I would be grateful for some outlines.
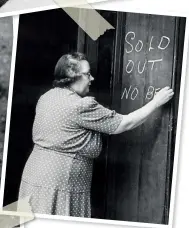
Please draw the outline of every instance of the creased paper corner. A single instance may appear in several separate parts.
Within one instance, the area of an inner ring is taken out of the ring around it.
[[[97,40],[100,36],[106,32],[106,30],[113,29],[115,28],[108,22],[90,5],[87,0],[54,0],[55,3],[60,7],[78,24],[93,40]]]
[[[21,225],[34,219],[34,215],[32,211],[32,209],[29,203],[30,196],[28,196],[4,207],[0,210],[0,227],[7,228],[12,228],[16,226]]]

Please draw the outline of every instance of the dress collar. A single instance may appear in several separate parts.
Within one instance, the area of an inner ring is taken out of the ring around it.
[[[67,89],[70,91],[72,91],[72,92],[80,97],[80,95],[72,88],[68,86],[63,87]]]

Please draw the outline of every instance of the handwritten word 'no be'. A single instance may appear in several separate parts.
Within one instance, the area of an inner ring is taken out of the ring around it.
[[[125,99],[123,98],[127,99],[134,100],[138,97],[136,96],[139,96],[139,89],[136,87],[134,87],[130,85],[129,88],[124,88],[122,94],[121,99]],[[150,100],[154,97],[154,96],[160,89],[161,88],[156,88],[153,86],[149,86],[147,89],[147,91],[145,95],[145,99]]]

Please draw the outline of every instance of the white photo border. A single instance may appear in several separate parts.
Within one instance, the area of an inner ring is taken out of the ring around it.
[[[0,10],[0,18],[2,17],[13,16],[17,15],[30,13],[34,12],[38,12],[52,9],[56,9],[60,8],[56,2],[52,0],[52,3],[51,4],[47,4],[46,2],[46,6],[43,2],[42,5],[42,6],[35,7],[33,6],[34,7],[29,6],[28,9],[13,10],[13,11],[4,12]],[[110,3],[110,0],[86,0],[86,4],[88,4],[93,5],[91,4],[101,3],[109,1]],[[65,1],[65,3],[70,2],[68,1],[70,0],[63,0],[63,4],[64,2]],[[6,3],[5,4],[6,6]]]
[[[47,215],[41,214],[35,214],[35,218],[52,219],[59,220],[72,221],[92,223],[115,225],[119,225],[139,227],[154,227],[160,228],[166,227],[170,228],[173,226],[174,208],[175,200],[176,196],[177,169],[179,157],[179,152],[181,136],[181,128],[184,124],[182,123],[183,107],[184,98],[185,90],[185,84],[187,65],[187,57],[189,45],[189,17],[187,13],[171,12],[162,11],[160,12],[153,8],[150,12],[146,9],[142,10],[138,8],[129,7],[123,10],[122,6],[117,6],[108,4],[110,5],[108,7],[101,5],[94,8],[100,10],[104,10],[124,12],[140,13],[162,15],[169,16],[186,17],[185,37],[184,42],[184,47],[182,65],[181,83],[180,87],[179,104],[178,113],[177,126],[175,146],[174,163],[173,168],[172,182],[171,195],[170,207],[169,218],[169,225],[162,225],[149,223],[133,222],[122,221],[101,219],[72,217],[70,216]],[[12,55],[11,68],[8,99],[7,114],[6,125],[4,145],[3,160],[1,180],[0,199],[0,206],[3,207],[3,202],[5,181],[5,177],[7,157],[8,150],[9,132],[10,123],[11,115],[11,111],[13,92],[14,78],[16,58],[17,46],[18,31],[19,23],[19,16],[13,16],[13,26],[14,30]],[[45,9],[37,8],[35,12],[46,10],[57,9],[50,7],[45,7]]]

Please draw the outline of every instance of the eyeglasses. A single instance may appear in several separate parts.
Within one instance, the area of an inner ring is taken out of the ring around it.
[[[86,75],[88,78],[89,80],[91,76],[92,76],[90,72],[86,73],[81,73],[82,75]]]

